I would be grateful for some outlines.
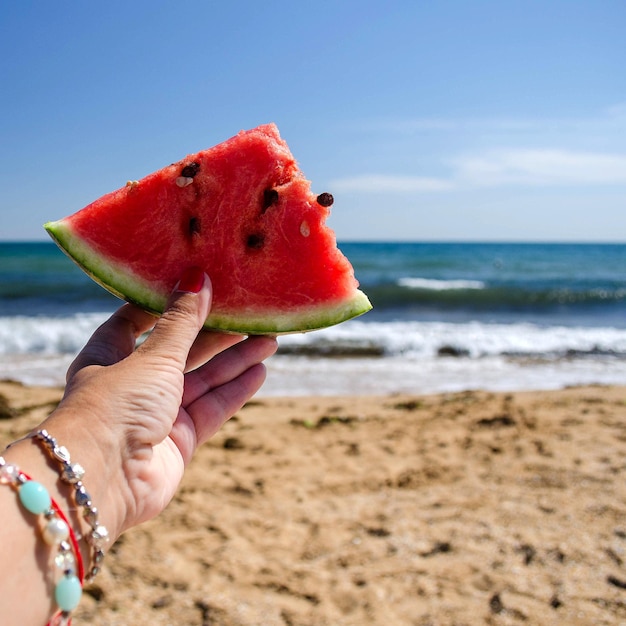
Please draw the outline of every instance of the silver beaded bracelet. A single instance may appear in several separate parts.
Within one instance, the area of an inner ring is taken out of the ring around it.
[[[83,517],[92,529],[88,534],[83,536],[85,540],[92,550],[92,565],[85,575],[85,581],[90,582],[100,571],[102,562],[105,556],[104,547],[109,542],[109,534],[105,526],[98,522],[98,510],[93,504],[91,498],[82,481],[86,472],[80,464],[71,462],[70,454],[65,446],[60,446],[55,438],[42,428],[31,436],[42,444],[53,460],[57,461],[61,465],[60,477],[63,482],[73,486],[76,504],[83,509]]]

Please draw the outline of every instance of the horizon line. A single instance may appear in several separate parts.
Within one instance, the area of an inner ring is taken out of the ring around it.
[[[530,245],[534,244],[553,245],[626,245],[626,239],[572,239],[532,238],[528,239],[494,238],[432,238],[410,239],[391,238],[387,239],[373,238],[337,238],[338,245],[347,244],[480,244],[484,245],[491,244],[509,244]],[[44,244],[57,245],[52,239],[40,238],[27,239],[23,238],[12,239],[0,237],[0,244],[14,245],[19,244]]]

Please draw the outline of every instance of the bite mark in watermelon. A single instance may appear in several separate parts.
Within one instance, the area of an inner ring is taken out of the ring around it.
[[[162,312],[169,294],[186,268],[199,265],[210,276],[213,286],[213,305],[205,327],[244,334],[277,334],[308,331],[333,325],[367,312],[372,307],[366,295],[359,290],[350,261],[339,251],[333,231],[325,223],[333,200],[329,193],[315,195],[275,125],[270,123],[241,133],[211,148],[189,156],[106,195],[71,216],[44,225],[54,240],[87,274],[113,294],[157,314]]]

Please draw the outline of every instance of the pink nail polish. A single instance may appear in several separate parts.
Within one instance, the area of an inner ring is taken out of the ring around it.
[[[176,292],[197,293],[203,288],[205,274],[202,269],[198,267],[191,267],[184,272],[176,288]]]

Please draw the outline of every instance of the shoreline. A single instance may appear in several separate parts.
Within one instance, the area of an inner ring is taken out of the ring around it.
[[[174,500],[160,517],[123,535],[105,559],[103,572],[86,592],[72,623],[101,626],[185,623],[227,626],[406,624],[614,624],[626,619],[626,489],[624,482],[626,451],[626,386],[589,386],[549,391],[492,392],[478,391],[432,394],[401,394],[288,397],[260,396],[250,402],[196,455]],[[0,382],[0,396],[16,415],[0,419],[0,446],[18,437],[51,412],[63,389]]]
[[[626,386],[626,359],[622,355],[574,353],[557,357],[540,355],[534,356],[494,355],[475,358],[453,353],[456,348],[448,347],[435,357],[394,356],[376,357],[314,357],[277,354],[266,361],[268,372],[266,381],[258,396],[263,398],[321,396],[326,397],[348,395],[359,396],[372,394],[387,395],[394,393],[421,394],[455,393],[471,389],[498,392],[513,392],[555,390],[584,385]],[[52,388],[61,386],[65,381],[65,374],[75,354],[6,355],[0,364],[0,380],[11,380],[35,387],[44,386]]]

